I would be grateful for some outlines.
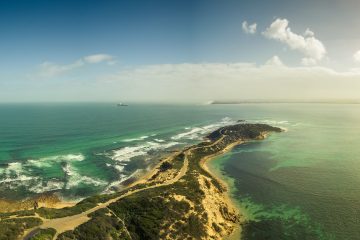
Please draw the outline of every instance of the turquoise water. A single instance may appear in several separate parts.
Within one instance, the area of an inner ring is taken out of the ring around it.
[[[19,199],[45,192],[52,191],[59,192],[63,197],[71,199],[78,199],[95,193],[110,192],[121,183],[141,170],[145,170],[153,163],[159,160],[159,154],[201,140],[202,136],[208,132],[233,121],[221,113],[199,106],[132,105],[128,107],[116,107],[116,104],[14,104],[0,106],[0,196],[12,199]]]
[[[260,104],[196,106],[180,105],[131,105],[127,107],[117,107],[113,104],[0,104],[0,197],[18,199],[53,190],[66,198],[75,199],[102,192],[111,192],[120,183],[158,160],[159,154],[199,141],[207,133],[220,126],[233,123],[237,120],[244,119],[250,122],[262,122],[286,128],[286,132],[272,135],[264,141],[255,141],[237,147],[232,151],[210,163],[212,167],[222,174],[231,184],[232,194],[248,218],[263,224],[256,231],[264,231],[276,234],[282,232],[286,237],[277,239],[302,239],[290,234],[296,234],[304,239],[360,239],[360,107],[356,105],[314,104]]]
[[[232,195],[237,201],[248,218],[258,222],[256,232],[269,233],[276,237],[267,239],[360,239],[360,109],[358,105],[302,105],[294,104],[292,105],[278,105],[266,106],[266,110],[250,114],[248,118],[256,118],[262,114],[270,121],[274,121],[286,128],[287,132],[271,135],[267,140],[250,142],[239,146],[229,153],[218,158],[212,162],[212,168],[223,174],[232,187]],[[278,236],[278,232],[284,232]]]

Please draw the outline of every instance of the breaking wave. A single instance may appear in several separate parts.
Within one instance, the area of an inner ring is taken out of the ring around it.
[[[74,167],[69,164],[67,164],[63,166],[63,170],[66,175],[67,179],[65,186],[65,189],[70,189],[75,187],[81,184],[85,185],[102,186],[107,185],[107,182],[97,178],[92,178],[88,176],[82,175],[79,174]]]
[[[129,161],[133,158],[139,156],[147,155],[149,152],[157,150],[161,150],[169,148],[177,145],[181,143],[177,142],[174,142],[162,143],[150,141],[140,145],[134,146],[128,146],[120,149],[114,150],[110,158],[118,162],[124,163]]]
[[[136,138],[131,138],[122,140],[122,142],[128,142],[139,141],[144,140],[148,138],[149,138],[149,136],[145,136],[147,135]]]
[[[93,178],[79,174],[71,164],[73,162],[86,160],[82,154],[69,154],[65,155],[59,155],[35,159],[30,159],[23,162],[14,162],[7,164],[7,167],[1,168],[0,175],[0,185],[4,185],[11,190],[24,185],[30,192],[39,193],[50,191],[73,188],[81,184],[99,186],[108,184],[106,182],[99,179]],[[54,178],[50,180],[39,176],[34,176],[33,169],[41,169],[54,166],[57,163],[62,163],[63,165],[62,169],[67,178],[66,182],[60,179]]]
[[[218,128],[227,125],[236,123],[230,118],[224,118],[220,121],[208,125],[193,127],[187,127],[181,132],[171,136],[157,136],[157,134],[146,135],[135,138],[130,138],[122,140],[122,142],[128,142],[128,146],[102,153],[94,153],[97,155],[104,155],[112,161],[105,163],[107,167],[112,168],[117,172],[116,179],[110,182],[95,177],[89,176],[77,169],[75,162],[85,161],[85,156],[79,153],[50,156],[41,158],[33,158],[22,161],[9,163],[2,168],[0,166],[0,186],[5,186],[6,188],[15,189],[22,186],[27,188],[28,191],[35,193],[41,193],[51,191],[57,191],[68,190],[86,185],[97,187],[102,187],[107,191],[129,178],[140,171],[144,171],[144,169],[138,169],[133,172],[129,172],[125,168],[131,160],[138,157],[142,157],[146,160],[159,151],[164,151],[173,147],[189,143],[194,140],[201,140],[205,135]],[[42,176],[34,173],[40,171],[46,171],[48,167],[50,172],[57,168],[60,175],[57,177]]]
[[[226,117],[227,118],[224,118],[219,122],[212,124],[200,127],[186,127],[185,130],[190,130],[171,137],[174,140],[186,139],[189,140],[202,140],[202,139],[206,133],[207,134],[215,130],[220,127],[236,123],[235,122],[235,121],[230,118]]]

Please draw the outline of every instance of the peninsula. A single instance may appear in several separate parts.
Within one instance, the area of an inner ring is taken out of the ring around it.
[[[93,196],[85,199],[73,206],[59,209],[41,207],[35,210],[25,209],[21,211],[0,214],[0,239],[57,239],[61,240],[78,239],[90,240],[95,239],[221,239],[231,234],[242,221],[241,213],[232,204],[228,197],[225,185],[208,171],[205,164],[208,159],[225,152],[237,145],[250,140],[261,140],[270,132],[281,132],[280,128],[262,124],[251,124],[242,122],[235,125],[222,127],[208,135],[203,142],[186,148],[171,155],[164,159],[148,174],[122,191],[111,194]]]

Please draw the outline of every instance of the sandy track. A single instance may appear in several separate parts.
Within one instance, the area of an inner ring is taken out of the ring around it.
[[[56,234],[53,239],[56,239],[58,235],[66,231],[72,230],[80,225],[85,223],[91,219],[88,216],[88,215],[100,209],[108,207],[112,203],[138,192],[150,189],[159,187],[173,184],[185,175],[188,169],[188,161],[187,156],[192,154],[192,151],[199,148],[203,148],[205,146],[201,146],[197,147],[192,147],[183,153],[185,154],[184,163],[178,174],[175,178],[168,180],[164,183],[158,184],[140,189],[130,191],[116,198],[110,200],[86,211],[79,214],[61,218],[49,219],[43,218],[38,215],[36,216],[44,221],[42,225],[29,229],[23,234],[23,239],[29,239],[29,237],[34,235],[37,230],[40,229],[52,228],[56,230]],[[221,131],[221,137],[216,141],[205,147],[212,147],[223,139],[225,136]],[[139,180],[144,183],[144,179],[146,179],[151,175],[146,175],[143,180]],[[137,183],[130,186],[135,186],[139,182],[138,180]],[[201,164],[202,166],[205,164]]]
[[[27,239],[38,229],[54,228],[57,232],[54,238],[55,239],[59,234],[69,230],[73,230],[80,225],[90,220],[90,219],[87,215],[96,211],[100,209],[108,207],[110,204],[135,193],[150,189],[168,185],[170,185],[178,181],[182,177],[186,174],[188,167],[188,159],[185,157],[183,166],[180,170],[178,175],[174,178],[170,180],[160,184],[158,184],[140,189],[133,190],[126,193],[116,198],[110,200],[86,211],[79,214],[61,218],[50,219],[46,219],[41,217],[37,215],[37,217],[43,220],[43,224],[28,230],[24,234],[23,239]]]

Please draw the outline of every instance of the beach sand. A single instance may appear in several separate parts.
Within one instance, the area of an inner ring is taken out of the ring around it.
[[[55,194],[43,194],[36,197],[23,200],[19,201],[15,201],[4,199],[0,199],[0,212],[11,212],[25,210],[30,210],[34,208],[34,203],[37,202],[39,207],[56,208],[61,209],[59,208],[70,207],[76,205],[77,202],[73,202],[65,201]]]
[[[242,143],[242,141],[238,141],[228,146],[224,149],[210,156],[204,157],[200,160],[200,166],[214,177],[223,187],[224,191],[220,191],[215,188],[207,188],[205,183],[208,179],[204,176],[200,175],[199,180],[202,189],[205,193],[205,197],[202,203],[209,215],[209,220],[205,227],[210,235],[216,236],[217,234],[210,223],[223,223],[226,238],[234,235],[235,232],[238,237],[241,232],[240,223],[244,220],[240,210],[233,202],[230,197],[227,184],[218,176],[215,173],[211,172],[207,164],[216,157],[230,150],[235,146]],[[35,200],[37,201],[39,206],[37,207],[60,208],[74,206],[77,202],[69,202],[61,200],[56,194],[45,194],[35,198],[22,201],[14,201],[0,200],[0,212],[9,212],[21,210],[33,209]],[[166,161],[171,161],[181,152],[187,153],[187,148],[185,148],[181,151],[176,151],[160,160],[156,165],[140,176],[126,187],[131,187],[140,184],[147,183],[159,170],[159,166]],[[89,218],[86,217],[77,219],[79,216],[72,216],[62,219],[57,219],[45,222],[52,223],[51,227],[53,227],[65,219],[74,218],[74,221],[69,222],[64,229],[57,229],[60,233],[63,230],[69,230],[73,229],[80,224],[86,222]],[[228,210],[230,219],[225,219],[220,209],[225,207]],[[187,173],[187,160],[182,170],[182,172],[178,173],[179,178]],[[164,179],[164,183],[168,184],[172,184],[175,180]]]

